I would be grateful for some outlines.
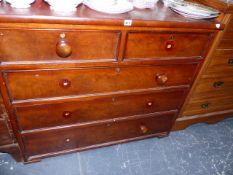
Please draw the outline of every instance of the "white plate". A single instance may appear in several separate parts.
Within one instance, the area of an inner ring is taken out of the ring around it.
[[[133,10],[133,5],[132,3],[125,0],[118,0],[116,4],[112,5],[107,5],[99,3],[100,4],[94,3],[94,4],[92,3],[88,0],[84,0],[84,4],[88,6],[90,8],[94,10],[106,13],[112,14],[116,14],[125,13],[130,11]]]
[[[45,1],[50,5],[50,9],[55,11],[68,12],[76,11],[76,7],[82,3],[84,1],[82,0],[73,0],[72,2],[70,1],[69,3],[65,2],[64,4],[64,1],[54,0],[43,0]]]
[[[185,2],[173,3],[169,6],[179,11],[187,14],[198,15],[206,16],[219,14],[219,11],[212,8],[207,7],[196,3],[194,3],[183,1]]]
[[[218,14],[211,15],[207,16],[195,15],[184,13],[172,8],[171,6],[171,9],[176,12],[185,17],[195,19],[210,19],[214,18],[218,16]]]

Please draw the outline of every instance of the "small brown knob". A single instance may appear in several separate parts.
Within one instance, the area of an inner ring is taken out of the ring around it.
[[[64,111],[66,112],[63,112],[63,117],[66,118],[70,118],[72,115],[72,113],[68,111]]]
[[[168,80],[168,79],[167,75],[163,74],[159,74],[156,76],[156,80],[159,85],[164,85]]]
[[[65,79],[64,79],[60,81],[59,85],[63,88],[69,88],[71,86],[71,82],[69,80]]]
[[[64,140],[68,143],[70,142],[70,139],[68,138]]]
[[[148,128],[144,125],[140,125],[140,129],[143,134],[149,133],[148,132]]]
[[[168,50],[172,50],[174,48],[175,44],[175,42],[173,41],[167,41],[165,45],[165,49]]]
[[[153,102],[148,102],[147,105],[148,106],[150,107],[153,106]]]
[[[58,42],[56,47],[56,51],[57,55],[63,58],[69,57],[70,56],[72,52],[72,48],[71,47],[66,40],[65,35],[63,32],[61,35],[60,33],[60,38]]]

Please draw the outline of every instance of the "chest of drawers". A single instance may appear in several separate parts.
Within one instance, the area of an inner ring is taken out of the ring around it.
[[[209,54],[205,65],[200,72],[191,92],[187,99],[182,111],[174,127],[174,130],[183,129],[191,124],[197,123],[199,122],[214,123],[228,117],[232,117],[233,113],[233,80],[232,76],[233,70],[233,29],[232,4],[225,4],[226,8],[231,11],[225,12],[224,16],[222,20],[226,25],[224,31],[220,32],[216,38],[216,40],[211,52]]]
[[[83,22],[78,13],[66,20],[61,17],[47,16],[47,20],[43,18],[32,21],[22,18],[15,19],[0,14],[0,19],[6,23],[0,24],[1,91],[22,156],[24,162],[33,162],[49,156],[105,146],[150,137],[162,137],[168,135],[181,107],[219,29],[215,27],[215,22],[203,21],[189,22],[168,9],[166,20],[156,16],[154,20],[147,19],[146,14],[152,14],[153,10],[138,11],[143,19],[137,19],[132,11],[133,27],[124,26],[125,15],[109,19],[103,14],[97,14],[84,6],[77,8],[87,15],[93,14],[101,17],[89,17],[89,20]],[[49,10],[44,3],[39,1],[31,9],[41,7],[41,13],[47,14]],[[157,8],[162,9],[166,8],[159,3]],[[13,17],[17,12],[8,11]],[[10,8],[5,4],[4,9]]]

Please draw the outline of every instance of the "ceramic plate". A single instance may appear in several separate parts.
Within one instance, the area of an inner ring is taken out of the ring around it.
[[[85,0],[84,3],[86,5],[90,8],[94,10],[106,13],[112,14],[116,14],[125,13],[130,11],[133,10],[133,5],[132,3],[125,0],[118,0],[117,3],[117,4],[106,6],[108,5],[102,4],[93,4],[89,2],[91,1]]]

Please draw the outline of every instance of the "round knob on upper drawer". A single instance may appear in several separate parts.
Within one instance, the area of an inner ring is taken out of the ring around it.
[[[64,111],[66,112],[63,112],[63,117],[66,118],[70,118],[72,115],[72,113],[68,111]]]
[[[69,57],[70,56],[72,52],[72,48],[71,47],[68,43],[66,39],[66,36],[63,32],[61,35],[60,33],[60,37],[56,47],[56,51],[57,55],[63,58]]]
[[[149,107],[153,106],[153,102],[148,102],[147,105]]]
[[[201,104],[201,108],[206,109],[208,109],[210,105],[210,103],[203,103],[205,104]]]
[[[69,88],[71,86],[71,82],[69,80],[65,79],[64,79],[60,81],[59,85],[63,88]]]
[[[159,85],[164,85],[168,80],[168,79],[167,75],[163,74],[159,74],[157,75],[156,76],[156,80]]]
[[[148,128],[144,125],[140,125],[140,129],[142,133],[143,134],[149,133],[148,132]]]
[[[168,50],[172,50],[173,49],[175,45],[174,41],[167,41],[165,45],[165,49]]]

